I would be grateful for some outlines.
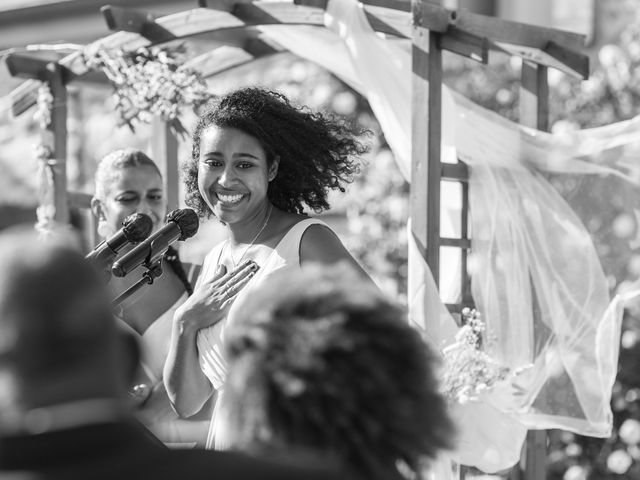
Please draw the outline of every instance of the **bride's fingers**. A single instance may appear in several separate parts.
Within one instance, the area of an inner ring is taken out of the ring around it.
[[[232,277],[224,284],[224,288],[228,288],[233,286],[246,279],[252,277],[256,273],[259,268],[258,264],[252,264],[246,268],[239,271],[236,275]]]
[[[242,263],[232,270],[227,272],[227,267],[223,265],[219,265],[216,270],[215,275],[208,280],[204,280],[203,284],[214,285],[221,285],[227,282],[236,275],[252,265],[256,263],[252,260],[248,260],[244,263]]]
[[[239,279],[244,277],[253,271],[257,270],[259,267],[253,260],[249,260],[232,270],[225,275],[220,278],[216,283],[218,285],[225,285],[235,279]]]
[[[228,286],[226,291],[228,299],[227,301],[233,300],[247,283],[252,279],[255,274],[255,271],[252,271],[246,276],[242,278],[236,282]]]

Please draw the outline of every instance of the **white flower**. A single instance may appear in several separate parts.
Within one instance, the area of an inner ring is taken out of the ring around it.
[[[622,475],[627,472],[633,462],[632,458],[626,451],[622,450],[616,450],[611,453],[607,459],[607,467],[611,472]]]
[[[566,454],[569,456],[577,457],[578,456],[582,453],[582,448],[576,443],[570,443],[566,448]]]
[[[633,348],[633,346],[637,343],[638,339],[638,337],[637,333],[633,330],[627,330],[622,334],[621,343],[621,344],[623,348],[628,349]]]
[[[619,436],[622,441],[628,445],[637,445],[640,441],[640,421],[633,419],[628,419],[623,422],[618,432]]]
[[[567,469],[563,476],[563,480],[586,480],[587,476],[587,472],[585,468],[581,466],[577,465],[573,465]]]
[[[511,370],[501,365],[481,349],[482,341],[482,334],[485,330],[485,325],[477,311],[464,308],[462,314],[466,324],[457,332],[454,343],[442,350],[445,366],[441,390],[446,397],[459,403],[463,404],[480,400],[480,395],[488,393],[500,382],[506,379]]]

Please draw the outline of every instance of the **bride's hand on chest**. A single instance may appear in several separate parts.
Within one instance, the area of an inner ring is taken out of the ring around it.
[[[248,260],[228,273],[224,265],[220,265],[212,278],[202,282],[185,303],[176,310],[175,321],[180,323],[181,330],[189,330],[193,332],[212,326],[221,321],[226,315],[235,298],[253,277],[260,267],[252,260]]]

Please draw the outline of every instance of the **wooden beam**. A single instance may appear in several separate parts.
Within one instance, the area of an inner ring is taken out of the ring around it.
[[[253,61],[256,57],[243,49],[239,47],[222,46],[198,56],[185,63],[185,67],[192,68],[197,66],[203,78],[211,77],[217,74],[230,69]]]
[[[326,10],[327,5],[329,0],[293,0],[293,3],[297,5],[301,5],[315,7],[320,8]]]
[[[242,48],[256,58],[264,56],[287,51],[283,46],[267,37],[263,36],[253,38],[248,38]]]
[[[5,63],[10,74],[15,77],[37,80],[41,82],[47,82],[52,74],[51,61],[45,60],[29,54],[11,53],[5,57]],[[66,84],[74,78],[73,74],[62,65],[58,65],[56,70],[60,76],[61,81]]]
[[[440,237],[439,242],[440,246],[451,247],[457,247],[461,249],[471,249],[471,240],[467,238],[460,238]],[[467,274],[465,271],[465,275]]]
[[[253,8],[241,7],[238,11],[238,15],[246,15],[247,22],[229,13],[235,2],[216,0],[215,4],[216,10],[209,8],[197,8],[153,19],[155,25],[167,31],[176,38],[181,38],[214,31],[240,28],[250,25],[258,25],[261,19],[270,24],[276,22],[303,23],[324,26],[324,9],[319,6],[297,5],[285,2],[254,1]],[[126,31],[120,31],[100,39],[87,46],[86,52],[102,49],[122,49],[131,51],[151,44],[150,40],[137,33]],[[27,81],[11,93],[13,113],[17,116],[36,103],[38,83]],[[405,12],[401,15],[395,15],[387,9],[386,13],[372,10],[372,15],[380,20],[379,25],[386,24],[385,31],[392,33],[396,31],[410,36],[410,31],[407,26],[411,23],[411,15]],[[89,71],[84,61],[84,52],[76,52],[61,59],[58,63],[73,73],[76,77],[84,75]],[[365,6],[365,11],[371,7]]]
[[[520,94],[520,124],[544,131],[548,131],[549,127],[549,93],[547,75],[548,69],[544,66],[531,64],[524,61],[522,68]]]
[[[534,48],[544,49],[550,41],[570,49],[579,50],[584,48],[586,36],[581,34],[505,20],[499,18],[471,13],[464,8],[451,12],[452,25],[469,33],[482,37],[486,37],[493,41]],[[423,12],[435,10],[427,5]]]
[[[8,94],[11,104],[11,110],[14,117],[18,116],[35,104],[37,96],[37,90],[39,86],[39,82],[32,80],[28,80],[19,85]]]
[[[442,78],[442,51],[439,44],[439,34],[433,31],[428,32],[416,24],[413,29],[412,52],[412,69],[413,73],[412,98],[412,169],[410,201],[412,224],[412,234],[420,251],[429,266],[437,285],[439,280],[440,198],[441,163],[441,120]]]
[[[531,25],[473,13],[465,9],[450,10],[424,0],[418,0],[414,5],[414,24],[442,33],[452,26],[478,37],[485,37],[494,42],[503,43],[542,50],[551,42],[571,50],[580,50],[584,47],[586,36],[581,34],[550,28]]]
[[[71,77],[70,73],[62,66],[55,62],[48,62],[32,56],[16,54],[11,54],[5,59],[10,75],[30,79],[39,89],[43,82],[48,86],[53,98],[51,110],[51,120],[42,134],[42,146],[52,152],[52,158],[46,161],[51,174],[53,186],[53,205],[55,209],[54,220],[59,224],[63,225],[69,223],[69,206],[67,196],[67,176],[66,171],[67,149],[67,94],[66,85]],[[11,106],[15,110],[15,103]]]
[[[399,16],[397,12],[385,9],[378,9],[375,7],[371,7],[365,10],[365,14],[369,23],[373,29],[377,32],[402,38],[411,38],[411,18],[402,11]]]
[[[588,56],[560,46],[551,41],[544,49],[514,45],[499,42],[495,42],[491,45],[496,49],[521,58],[526,61],[556,69],[576,78],[584,79],[589,77],[589,58]]]
[[[151,143],[152,156],[154,160],[158,165],[163,175],[164,184],[169,212],[179,207],[179,184],[178,151],[178,140],[168,123],[158,118],[154,118],[153,123],[153,130],[154,136]]]
[[[463,249],[461,252],[460,273],[461,285],[461,304],[468,307],[473,307],[475,303],[471,291],[471,278],[469,274],[468,266],[469,250]],[[469,196],[469,175],[467,169],[467,177],[466,181],[460,180],[461,186],[461,214],[460,216],[461,238],[467,239],[471,242],[469,238],[469,211],[470,207]],[[459,162],[457,165],[467,168],[466,164]],[[470,242],[470,249],[472,245]]]
[[[462,182],[468,182],[469,176],[469,171],[467,165],[464,163],[460,162],[455,164],[447,163],[442,163],[441,174],[442,179],[450,180],[454,180]]]
[[[238,3],[233,9],[231,13],[247,25],[293,24],[319,25],[324,26],[324,8],[310,7],[303,5],[293,5],[289,2],[251,2],[249,3]]]
[[[405,12],[412,12],[412,4],[411,0],[359,0],[365,7],[369,6],[378,7],[382,7],[386,9],[390,9]]]
[[[455,27],[450,27],[446,33],[441,34],[440,39],[442,49],[452,52],[479,62],[486,65],[488,62],[489,47],[490,43],[486,38],[480,37],[466,32]]]
[[[437,285],[439,282],[440,234],[441,180],[441,152],[442,130],[441,118],[442,110],[442,76],[443,72],[442,63],[442,51],[439,44],[440,36],[437,32],[430,31],[429,37],[428,115],[429,119],[427,132],[428,142],[427,204],[425,213],[427,218],[427,261]]]
[[[148,12],[115,6],[107,5],[100,9],[109,29],[113,31],[121,31],[137,33],[141,35],[153,43],[159,43],[171,41],[177,38],[170,31],[158,24],[155,20],[156,16]]]
[[[260,58],[275,54],[284,52],[285,48],[270,40],[258,37],[247,40],[243,47],[222,46],[198,56],[184,63],[185,67],[196,68],[201,74],[204,79],[228,70],[245,64]]]
[[[452,21],[452,12],[446,8],[426,2],[425,0],[413,0],[412,5],[413,25],[419,27],[425,28],[433,32],[443,33],[447,31]]]
[[[5,57],[5,62],[10,75],[17,77],[44,81],[45,77],[49,76],[50,72],[47,71],[47,65],[51,62],[28,55],[12,53]]]
[[[53,99],[53,105],[51,111],[51,123],[43,133],[43,144],[49,147],[53,153],[53,159],[49,162],[53,178],[54,200],[55,212],[54,219],[58,224],[65,225],[69,223],[69,208],[67,196],[67,175],[66,171],[67,149],[67,95],[66,86],[63,78],[64,74],[61,66],[55,63],[50,63],[47,68],[49,74],[48,83]]]
[[[521,75],[522,79],[520,105],[520,123],[524,125],[544,131],[549,131],[549,94],[547,72],[547,67],[542,65],[536,65],[524,62]],[[547,433],[543,430],[530,430],[527,434],[524,452],[525,458],[525,468],[524,476],[525,480],[545,480],[546,476],[547,440]],[[537,302],[534,302],[533,317],[540,317],[540,312]],[[532,283],[531,288],[533,293],[532,297],[535,297],[535,290]]]
[[[579,53],[551,41],[545,48],[544,52],[568,68],[570,72],[574,72],[579,78],[586,79],[589,77],[590,61],[589,56],[584,54]]]
[[[426,133],[429,125],[428,95],[429,59],[429,35],[428,31],[416,25],[413,28],[412,51],[412,141],[412,163],[410,193],[410,212],[412,227],[411,233],[422,256],[426,262],[427,254],[427,220],[426,216],[428,173],[428,138]]]
[[[530,430],[527,434],[525,446],[525,452],[526,460],[525,465],[524,480],[544,480],[547,478],[546,471],[547,447],[547,433],[543,430]]]

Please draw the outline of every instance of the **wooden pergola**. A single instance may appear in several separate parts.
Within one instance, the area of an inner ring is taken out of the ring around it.
[[[447,164],[441,162],[441,127],[443,50],[487,64],[490,50],[500,51],[522,58],[520,98],[520,123],[541,130],[548,130],[548,68],[554,68],[581,79],[588,78],[589,60],[581,51],[585,40],[583,35],[508,21],[471,13],[465,10],[449,10],[425,0],[360,0],[369,23],[374,30],[391,38],[403,38],[412,40],[412,135],[411,210],[413,236],[436,281],[439,277],[440,247],[461,248],[462,268],[461,297],[458,304],[447,305],[452,312],[459,312],[462,305],[472,304],[467,266],[467,254],[472,245],[468,229],[468,171],[465,163]],[[278,2],[254,0],[199,0],[195,8],[161,18],[142,11],[106,6],[101,9],[104,19],[114,33],[91,44],[86,48],[121,49],[130,51],[144,46],[157,45],[206,33],[215,34],[216,48],[191,59],[187,63],[207,78],[257,59],[283,51],[283,47],[260,33],[254,27],[266,25],[308,25],[323,27],[328,0],[299,0]],[[51,123],[43,135],[43,142],[50,147],[55,160],[50,166],[53,175],[55,198],[55,221],[68,223],[70,207],[88,207],[89,196],[67,192],[65,160],[66,156],[67,84],[94,78],[96,72],[88,71],[81,53],[73,53],[56,62],[49,62],[24,54],[12,54],[6,59],[11,75],[28,79],[11,93],[13,114],[18,115],[35,105],[40,82],[47,83],[54,97]],[[440,187],[442,181],[460,182],[462,194],[461,238],[443,238],[440,234]],[[156,159],[163,164],[170,209],[178,206],[177,152],[179,143],[166,124],[156,140]],[[528,436],[524,476],[528,480],[545,479],[546,436],[544,431],[531,431]],[[514,469],[512,478],[521,478],[520,470]]]

